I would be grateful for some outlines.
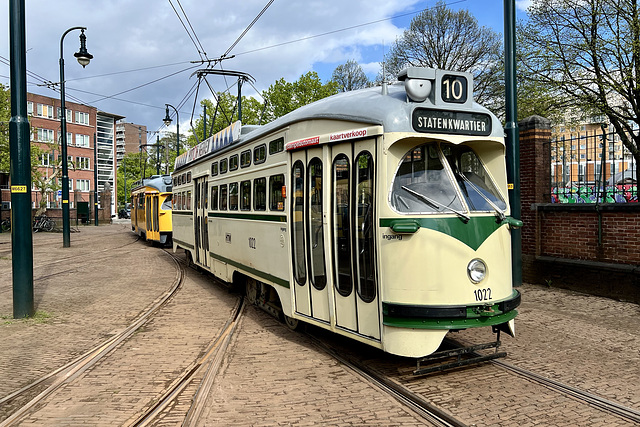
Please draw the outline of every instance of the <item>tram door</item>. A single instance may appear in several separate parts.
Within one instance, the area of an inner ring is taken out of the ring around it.
[[[328,178],[322,148],[313,148],[307,150],[294,152],[292,156],[292,170],[290,188],[291,199],[290,204],[292,223],[292,257],[294,278],[295,312],[326,322],[330,321],[329,301],[327,285],[327,274],[325,254],[325,212],[327,208],[325,186]]]
[[[375,230],[375,188],[376,182],[375,169],[376,151],[375,140],[366,140],[353,143],[331,146],[331,198],[332,220],[330,224],[333,249],[332,270],[335,293],[336,326],[353,331],[366,336],[380,339],[379,291],[377,281]]]
[[[206,267],[209,267],[209,248],[208,225],[208,188],[207,177],[195,179],[195,183],[194,218],[194,223],[195,243],[196,249],[195,253],[196,257],[196,262]]]

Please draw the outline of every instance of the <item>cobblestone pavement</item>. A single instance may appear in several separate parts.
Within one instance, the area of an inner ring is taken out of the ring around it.
[[[161,250],[136,239],[125,224],[81,228],[71,235],[71,248],[62,248],[62,234],[41,232],[34,235],[34,285],[37,314],[35,319],[12,320],[11,253],[8,233],[0,236],[0,398],[67,363],[125,327],[170,287],[176,275],[172,260]],[[249,307],[214,383],[204,411],[202,425],[425,425],[422,419],[315,347],[305,336],[292,332],[262,311]],[[120,425],[135,418],[165,387],[196,360],[228,318],[237,298],[202,274],[188,268],[187,279],[178,294],[150,322],[101,361],[52,396],[22,425]],[[523,301],[516,323],[517,338],[504,337],[503,344],[509,355],[505,361],[640,410],[640,308],[636,305],[546,287],[523,285]],[[572,401],[535,384],[513,389],[513,376],[488,365],[424,378],[425,396],[476,425],[625,425],[595,412],[574,413]],[[178,425],[185,414],[194,385],[158,424]],[[482,343],[494,337],[485,331],[465,331],[458,334],[459,339]],[[16,408],[0,407],[0,421]],[[472,377],[481,387],[470,387],[463,381]]]

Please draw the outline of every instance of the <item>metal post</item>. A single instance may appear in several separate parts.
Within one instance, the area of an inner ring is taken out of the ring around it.
[[[99,214],[98,205],[98,173],[97,150],[97,141],[96,134],[94,131],[94,136],[93,140],[94,146],[94,222],[95,226],[99,226],[98,212]]]
[[[34,312],[33,271],[33,254],[31,214],[31,190],[30,128],[27,114],[25,16],[25,0],[10,0],[9,8],[10,30],[10,60],[11,118],[9,123],[11,196],[12,207],[11,216],[13,303],[13,318],[32,317]]]
[[[68,170],[67,147],[66,122],[65,89],[64,69],[63,46],[64,37],[70,32],[78,29],[83,31],[87,28],[78,26],[69,29],[64,32],[60,40],[60,57],[59,61],[60,67],[60,83],[61,105],[61,136],[62,174],[62,205],[63,227],[63,247],[70,247],[70,225],[69,202],[69,181]]]
[[[156,154],[156,158],[157,162],[156,166],[157,171],[157,175],[160,175],[160,141],[159,134],[157,135]]]
[[[516,26],[515,11],[515,0],[504,0],[505,53],[505,71],[506,119],[505,129],[506,137],[507,170],[508,188],[512,218],[521,219],[520,175],[519,168],[520,159],[519,140],[519,132],[517,120],[517,89],[515,56],[516,52],[516,45],[515,30]],[[511,229],[512,257],[512,286],[520,286],[522,282],[522,238],[520,229]]]

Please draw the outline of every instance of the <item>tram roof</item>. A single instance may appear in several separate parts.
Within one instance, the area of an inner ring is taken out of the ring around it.
[[[299,122],[319,119],[355,122],[367,125],[382,126],[385,132],[415,132],[412,122],[415,109],[455,113],[482,114],[491,122],[490,133],[484,136],[504,137],[504,130],[498,118],[487,109],[473,101],[472,96],[463,105],[436,103],[432,95],[422,102],[411,101],[407,93],[405,80],[393,84],[340,93],[301,107],[265,125],[260,126],[246,125],[237,122],[180,156],[176,161],[176,170],[196,160],[216,152],[252,141],[276,132],[281,129]],[[434,70],[418,68],[419,72],[437,72]],[[472,77],[467,73],[456,73],[462,75]],[[470,83],[470,90],[472,94],[472,83]]]
[[[145,187],[149,187],[155,189],[161,193],[168,192],[172,191],[172,180],[170,175],[154,175],[135,182],[131,190],[133,192],[141,189]]]

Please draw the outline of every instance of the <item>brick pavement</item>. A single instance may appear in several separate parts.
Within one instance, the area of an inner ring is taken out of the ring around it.
[[[10,253],[7,233],[0,236],[0,398],[70,361],[123,328],[171,286],[174,276],[173,262],[162,251],[136,239],[125,224],[82,228],[71,236],[71,248],[62,248],[62,235],[57,233],[34,234],[34,285],[37,310],[49,317],[38,320],[12,320]],[[214,385],[204,412],[206,425],[423,425],[421,420],[312,345],[305,337],[291,332],[267,314],[250,307]],[[119,425],[129,420],[201,353],[233,308],[235,297],[206,277],[190,269],[183,289],[153,320],[101,362],[55,394],[23,425]],[[640,409],[640,311],[636,305],[556,289],[525,285],[516,329],[518,337],[503,339],[509,362]],[[611,419],[597,414],[573,414],[570,405],[536,385],[510,390],[510,376],[481,368],[431,377],[424,394],[479,425],[569,425],[578,422],[591,426],[611,424]],[[178,425],[190,399],[184,395],[159,425]],[[478,342],[487,340],[475,331],[464,331],[460,336]],[[472,372],[479,383],[467,387],[468,373]],[[12,408],[0,408],[0,420],[4,419]]]

